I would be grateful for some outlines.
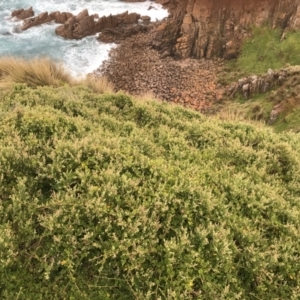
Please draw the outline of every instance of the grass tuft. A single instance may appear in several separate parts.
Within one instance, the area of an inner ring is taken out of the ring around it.
[[[2,57],[0,60],[0,85],[2,88],[6,87],[10,87],[16,83],[22,83],[26,84],[30,87],[45,86],[51,86],[56,87],[60,86],[64,84],[71,84],[73,80],[71,76],[64,68],[62,64],[58,64],[55,62],[47,58],[41,58],[29,60],[26,60],[22,58],[6,57]]]
[[[71,76],[69,72],[65,70],[64,66],[48,58],[37,58],[29,60],[26,60],[22,58],[8,57],[0,57],[0,88],[5,89],[11,89],[16,84],[25,84],[31,88],[35,88],[39,86],[46,86],[59,87],[65,84],[73,86],[76,85],[82,85],[86,86],[94,92],[97,93],[113,93],[113,85],[104,77],[98,77],[91,75],[89,75],[84,79],[77,80]]]
[[[101,77],[90,75],[91,76],[87,76],[83,83],[85,85],[93,91],[93,92],[102,94],[103,93],[112,93],[114,89],[112,83],[108,81],[106,77]]]
[[[246,114],[246,112],[242,109],[238,107],[234,108],[230,107],[225,107],[224,109],[220,110],[216,116],[218,119],[226,121],[238,121],[245,120],[247,119]]]

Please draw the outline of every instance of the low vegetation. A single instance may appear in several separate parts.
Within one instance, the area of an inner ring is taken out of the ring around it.
[[[232,61],[228,61],[219,79],[222,84],[226,85],[243,77],[249,75],[256,75],[265,74],[269,68],[274,70],[283,68],[290,65],[300,65],[300,46],[299,42],[300,35],[300,31],[291,31],[283,34],[281,30],[268,27],[252,28],[252,37],[245,41],[238,59]],[[241,95],[235,99],[230,99],[221,111],[219,115],[224,119],[227,114],[229,118],[236,117],[239,119],[260,121],[264,123],[269,123],[270,115],[273,107],[280,104],[280,112],[279,116],[275,122],[271,124],[274,129],[279,132],[288,130],[296,132],[300,132],[300,102],[299,98],[300,80],[299,72],[288,79],[282,86],[264,94],[256,95],[249,99],[244,99]]]
[[[299,135],[294,133],[276,134],[270,128],[206,117],[187,109],[153,101],[138,101],[124,94],[95,93],[88,86],[72,86],[65,84],[59,87],[28,85],[21,82],[0,93],[0,299],[185,299],[252,299],[299,299],[300,289],[300,142]]]
[[[251,74],[261,74],[266,72],[268,68],[275,69],[279,69],[284,67],[287,65],[300,65],[300,47],[299,43],[300,35],[300,31],[291,31],[283,34],[281,30],[268,27],[258,27],[253,29],[253,37],[244,43],[241,54],[236,62],[238,69],[245,73]]]
[[[253,35],[244,43],[239,56],[236,60],[228,61],[223,76],[221,76],[220,81],[224,83],[229,83],[247,75],[258,75],[266,73],[270,67],[273,70],[282,68],[291,65],[300,65],[300,46],[299,42],[300,36],[300,31],[292,31],[288,32],[283,35],[282,30],[268,27],[256,27],[251,30]]]

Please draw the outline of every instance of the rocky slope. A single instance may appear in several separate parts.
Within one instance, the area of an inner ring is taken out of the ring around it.
[[[101,75],[105,75],[114,86],[116,90],[122,90],[134,95],[144,95],[150,94],[159,99],[180,104],[204,112],[213,112],[217,103],[221,103],[224,91],[218,81],[217,75],[222,67],[222,62],[217,60],[193,59],[176,60],[171,57],[161,58],[158,51],[150,47],[154,37],[157,33],[157,24],[152,24],[147,32],[137,34],[123,41],[119,47],[111,51],[111,59],[105,63],[98,71]]]
[[[182,104],[204,112],[212,112],[216,110],[216,105],[224,100],[224,90],[218,82],[218,74],[223,65],[218,61],[209,60],[214,57],[233,58],[237,56],[244,39],[252,34],[251,27],[267,24],[282,29],[282,39],[288,30],[300,28],[300,0],[204,0],[155,0],[169,9],[170,17],[166,20],[156,23],[151,23],[149,17],[126,13],[108,17],[90,16],[86,10],[76,16],[66,13],[53,12],[49,14],[44,13],[32,18],[32,9],[15,11],[12,15],[25,20],[22,29],[26,29],[50,21],[63,24],[56,29],[56,33],[66,38],[79,38],[100,32],[98,39],[102,42],[109,42],[122,43],[112,54],[112,59],[103,66],[99,71],[114,83],[116,90],[123,90],[135,95],[140,95],[150,93],[159,99]],[[227,95],[233,96],[240,91],[246,99],[258,92],[265,92],[281,84],[283,76],[271,73],[261,77],[255,76],[244,78],[226,88]],[[129,2],[141,2],[144,0],[122,0]],[[185,58],[177,61],[176,58]]]
[[[285,30],[300,28],[300,0],[192,0],[171,0],[166,3],[172,7],[172,18],[162,27],[153,44],[158,49],[165,55],[171,54],[183,58],[189,57],[200,58],[210,58],[214,56],[220,56],[226,58],[236,58],[243,40],[251,34],[250,27],[257,26],[269,23],[272,27],[280,27],[283,31],[283,38]]]

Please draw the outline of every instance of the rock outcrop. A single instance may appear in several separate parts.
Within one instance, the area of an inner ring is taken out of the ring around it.
[[[35,17],[24,20],[24,21],[21,27],[22,30],[26,30],[32,27],[37,26],[54,21],[55,23],[59,23],[62,24],[68,20],[69,18],[73,16],[71,13],[67,12],[61,12],[57,11],[55,12],[51,12],[49,15],[48,12],[44,12]]]
[[[144,33],[148,31],[150,27],[151,26],[146,26],[138,24],[138,25],[119,26],[115,28],[109,28],[102,30],[97,39],[101,42],[108,43],[114,43],[118,44],[125,39],[139,33]]]
[[[80,39],[103,31],[107,29],[112,31],[106,33],[105,37],[100,38],[100,40],[104,40],[112,42],[115,39],[123,39],[139,32],[145,31],[145,25],[150,24],[150,17],[145,16],[135,13],[128,13],[128,11],[121,14],[100,17],[97,15],[89,15],[88,10],[85,9],[76,16],[70,13],[56,11],[49,14],[48,12],[44,12],[35,17],[30,17],[34,14],[32,8],[25,10],[23,9],[12,12],[12,16],[24,20],[20,30],[26,30],[32,27],[41,25],[46,23],[53,22],[63,24],[55,29],[56,34],[68,39]],[[139,20],[143,21],[143,25],[137,26]],[[111,38],[106,38],[109,34]]]
[[[68,39],[78,39],[91,35],[95,34],[95,19],[94,15],[90,16],[87,10],[86,9],[80,13],[76,16],[70,16],[63,25],[60,26],[55,29],[56,34]]]
[[[90,16],[87,10],[85,10],[75,17],[73,16],[68,19],[62,26],[60,26],[55,30],[56,34],[69,39],[79,39],[91,35],[93,35],[106,29],[114,29],[121,25],[137,24],[139,19],[140,19],[140,15],[136,13],[131,13],[125,12],[121,14],[106,16],[101,17],[97,20],[94,15]]]
[[[269,69],[267,73],[261,76],[253,75],[242,78],[235,82],[229,85],[226,92],[227,96],[232,97],[236,96],[238,94],[242,94],[245,99],[247,99],[253,96],[258,94],[265,93],[281,85],[286,81],[293,76],[300,74],[300,66],[292,66],[273,71],[272,69]]]
[[[13,17],[15,17],[21,20],[23,20],[31,17],[34,16],[34,12],[32,7],[28,8],[30,9],[21,9],[13,11],[11,15]]]
[[[183,58],[191,57],[198,58],[210,58],[216,56],[227,58],[233,58],[237,56],[243,40],[251,34],[250,26],[259,26],[267,23],[274,27],[279,27],[284,31],[292,29],[300,28],[300,0],[184,0],[180,1],[174,0],[170,0],[168,5],[172,5],[176,8],[171,19],[162,27],[155,40],[153,45],[163,53]]]

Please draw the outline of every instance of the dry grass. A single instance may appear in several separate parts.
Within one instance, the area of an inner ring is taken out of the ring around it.
[[[222,121],[245,122],[253,124],[258,128],[265,126],[266,121],[262,118],[255,116],[260,114],[259,113],[259,112],[254,116],[253,114],[250,116],[247,108],[243,107],[242,107],[228,106],[230,107],[225,107],[216,114],[215,117],[218,120]]]
[[[48,58],[37,58],[29,60],[26,60],[22,58],[8,57],[0,57],[0,88],[4,89],[12,87],[15,83],[23,83],[33,88],[40,86],[49,86],[58,87],[65,84],[74,85],[84,85],[90,88],[93,92],[98,93],[113,92],[113,85],[104,77],[88,76],[82,80],[77,80],[74,78],[65,70],[63,65],[55,62]]]
[[[9,87],[16,83],[22,83],[26,84],[31,87],[44,86],[50,86],[57,87],[61,85],[66,83],[71,84],[73,79],[70,75],[64,68],[61,64],[58,64],[51,60],[47,58],[39,58],[30,60],[26,60],[21,58],[7,57],[2,57],[0,60],[0,87],[4,88]]]
[[[247,120],[245,110],[239,108],[225,107],[225,108],[218,112],[216,116],[217,116],[218,119],[228,121],[243,121]]]
[[[163,101],[156,96],[155,95],[153,91],[149,90],[148,91],[144,93],[139,95],[137,98],[142,101],[158,101],[162,102]]]
[[[139,95],[139,99],[144,100],[148,100],[157,99],[154,93],[150,90],[148,91],[143,94]]]
[[[90,88],[93,92],[98,93],[112,93],[114,89],[112,83],[109,82],[106,77],[101,77],[90,75],[91,76],[87,76],[86,78],[82,83]]]

